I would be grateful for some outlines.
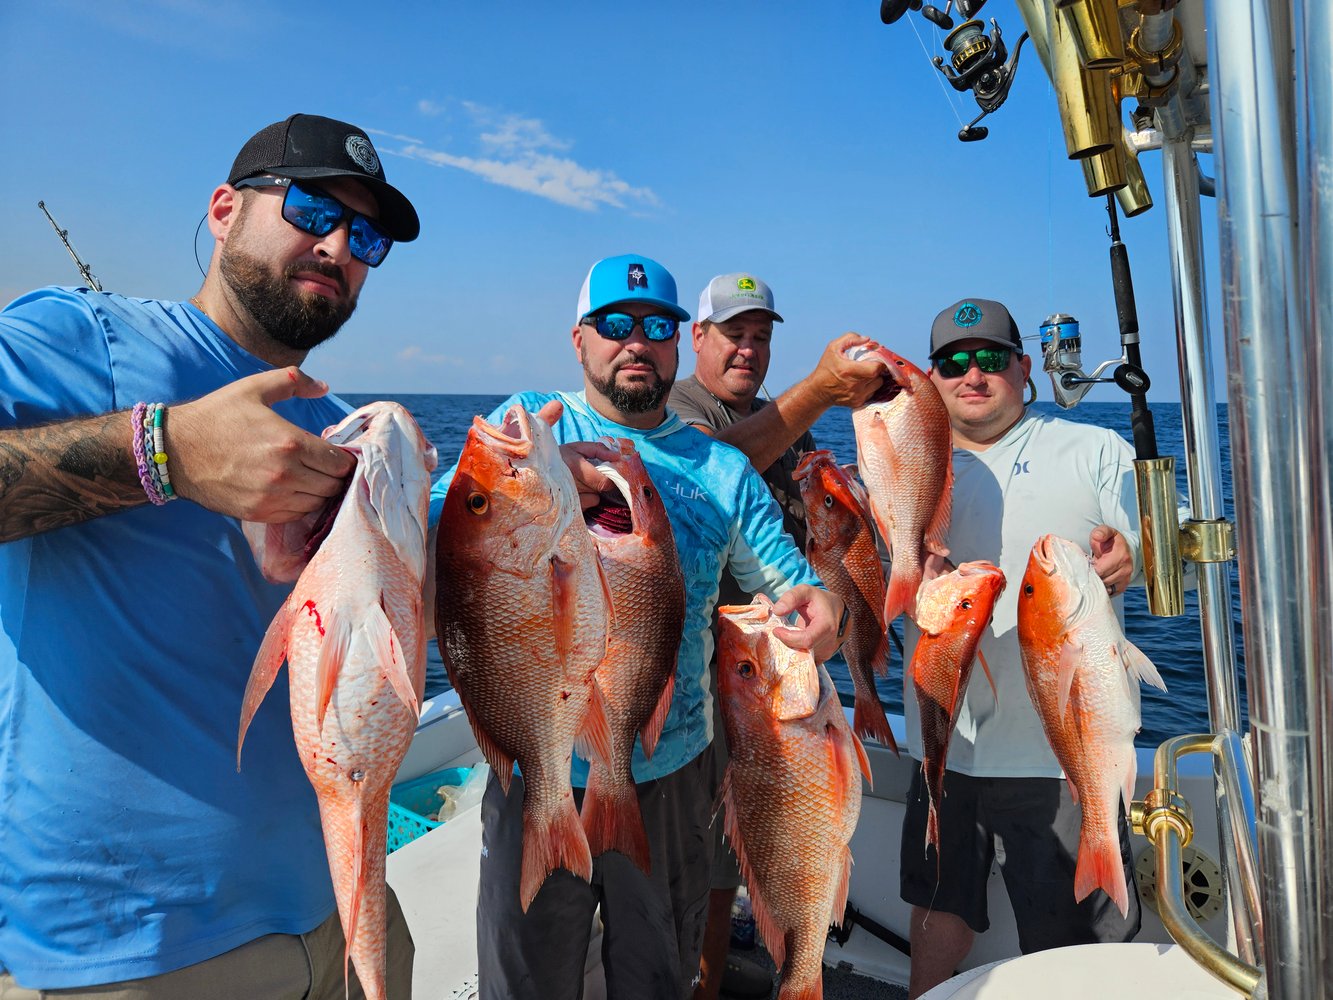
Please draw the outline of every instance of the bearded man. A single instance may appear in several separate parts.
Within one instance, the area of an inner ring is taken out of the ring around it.
[[[189,303],[137,299],[80,288],[45,288],[21,297],[0,312],[0,716],[0,795],[6,814],[0,844],[0,996],[24,1000],[59,990],[62,997],[344,998],[343,930],[337,914],[316,802],[283,712],[260,713],[247,735],[247,768],[235,771],[238,714],[254,655],[288,589],[262,580],[239,521],[289,522],[317,509],[340,492],[355,460],[317,435],[350,409],[296,366],[350,317],[369,269],[382,263],[393,242],[415,240],[420,224],[411,202],[390,184],[365,131],[334,119],[298,114],[264,128],[243,145],[226,182],[213,190],[206,217],[216,245],[202,289]],[[389,893],[389,996],[409,997],[413,948],[401,911]]]

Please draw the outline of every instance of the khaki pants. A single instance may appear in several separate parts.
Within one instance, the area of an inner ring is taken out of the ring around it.
[[[67,989],[31,990],[17,984],[11,976],[0,973],[0,1000],[43,1000],[60,997],[69,1000],[342,1000],[344,996],[344,944],[341,923],[336,912],[320,926],[303,935],[270,934],[198,964],[156,976],[103,985]],[[392,890],[388,888],[386,904],[388,930],[386,972],[387,1000],[410,1000],[414,946],[401,909]],[[365,1000],[353,968],[348,965],[350,1000]]]

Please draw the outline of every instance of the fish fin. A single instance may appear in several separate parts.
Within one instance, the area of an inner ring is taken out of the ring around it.
[[[317,731],[322,731],[328,707],[335,689],[340,671],[347,658],[353,638],[353,632],[348,619],[342,615],[330,615],[324,622],[325,633],[322,637],[316,668],[316,709]]]
[[[663,729],[673,700],[675,684],[675,667],[669,675],[653,712],[640,730],[640,736],[645,758],[651,759]]]
[[[854,752],[861,775],[873,786],[873,780],[868,758],[860,739],[853,733],[846,729],[830,723],[825,728],[826,747],[829,755],[830,772],[834,777],[834,784],[836,789],[845,789],[855,780],[850,771],[851,759]],[[835,812],[840,814],[845,797],[839,794]]]
[[[1125,665],[1131,677],[1143,683],[1149,684],[1163,691],[1167,690],[1166,685],[1157,668],[1148,657],[1131,642],[1123,638],[1119,652],[1121,660]]]
[[[774,918],[753,871],[737,819],[738,811],[735,795],[733,778],[734,764],[729,764],[725,772],[721,796],[725,808],[724,833],[736,856],[741,873],[748,887],[757,930],[764,942],[776,967],[781,968],[786,954],[785,935]]]
[[[838,885],[830,917],[830,923],[842,928],[846,913],[851,872],[853,864],[853,860],[850,847],[844,846],[842,871],[837,884]]]
[[[952,486],[953,476],[951,458],[945,462],[945,477],[939,502],[930,522],[925,531],[923,544],[928,551],[941,556],[949,556],[949,549],[945,543],[951,518],[952,502]]]
[[[501,749],[491,736],[471,714],[469,709],[469,716],[478,746],[507,797],[513,777],[514,758]]]
[[[1097,888],[1101,888],[1114,903],[1123,918],[1128,914],[1128,893],[1120,851],[1118,835],[1111,835],[1104,831],[1090,830],[1085,826],[1081,836],[1076,865],[1074,891],[1076,902],[1081,902]],[[1113,824],[1111,834],[1115,833]]]
[[[588,685],[588,704],[575,741],[575,746],[580,755],[589,761],[597,760],[610,769],[612,759],[610,727],[608,722],[609,710],[603,693],[595,678],[591,678]]]
[[[574,635],[577,622],[577,585],[573,578],[574,564],[567,563],[557,555],[551,555],[549,562],[552,585],[552,605],[555,651],[562,673],[566,673],[566,665],[571,659],[575,643]]]
[[[646,875],[651,876],[651,862],[650,849],[635,786],[631,784],[614,782],[609,772],[599,764],[593,762],[591,766],[580,818],[587,837],[590,853],[594,858],[610,850],[618,851],[627,857]]]
[[[993,697],[998,705],[998,692],[992,675],[989,669],[987,661],[979,644],[978,645],[976,659],[980,664],[992,690]]]
[[[349,905],[348,925],[344,928],[345,946],[344,964],[345,990],[349,986],[348,965],[352,944],[355,939],[358,926],[365,883],[364,858],[364,819],[361,808],[362,802],[361,795],[356,795],[353,800],[351,821],[354,832],[352,850],[354,874],[352,894]]]
[[[1072,800],[1075,804],[1079,804],[1079,794],[1077,786],[1066,771],[1065,778]]]
[[[530,793],[525,789],[523,820],[524,824],[520,892],[521,909],[525,913],[550,873],[561,866],[585,881],[591,881],[592,863],[587,838],[573,803],[572,791],[560,797],[551,814],[538,816],[532,811]]]
[[[875,674],[882,677],[887,677],[889,673],[890,661],[890,642],[887,628],[882,628],[881,636],[871,655],[870,666]]]
[[[272,685],[286,658],[292,616],[289,603],[285,601],[275,615],[266,632],[254,662],[244,693],[237,742],[237,772],[241,770],[241,753],[244,739],[255,714]]]
[[[402,644],[381,603],[372,605],[362,622],[363,635],[370,645],[373,656],[384,672],[394,692],[417,720],[420,716],[420,702],[414,685],[407,671]]]
[[[1066,633],[1061,644],[1057,678],[1057,718],[1063,723],[1066,717],[1074,680],[1083,655],[1083,646]]]
[[[1124,783],[1122,787],[1122,800],[1127,816],[1131,809],[1137,777],[1137,757],[1131,746],[1130,750],[1127,754],[1127,764]]]
[[[900,753],[882,705],[876,698],[858,696],[855,701],[853,719],[853,730],[856,736],[873,739],[892,750],[897,757]]]

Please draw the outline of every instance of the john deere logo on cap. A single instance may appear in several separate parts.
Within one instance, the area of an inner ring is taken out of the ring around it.
[[[953,317],[953,321],[956,326],[967,328],[975,325],[982,319],[982,312],[975,304],[968,302],[961,305],[956,311]]]
[[[628,289],[642,288],[647,289],[648,285],[646,272],[642,264],[638,263],[631,263],[628,268],[627,275],[627,285]]]
[[[370,141],[364,136],[354,134],[347,136],[345,142],[345,148],[347,153],[352,160],[370,174],[378,175],[380,171],[380,164],[376,153]]]
[[[737,282],[737,289],[745,291],[752,291],[756,289],[756,284],[753,278],[747,276],[739,278]]]

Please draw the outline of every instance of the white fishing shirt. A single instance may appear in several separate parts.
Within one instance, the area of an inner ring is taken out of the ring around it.
[[[1060,777],[1064,774],[1051,749],[1026,687],[1016,626],[1018,597],[1032,546],[1043,534],[1056,534],[1088,550],[1092,529],[1104,523],[1124,534],[1134,560],[1134,583],[1141,582],[1140,532],[1130,444],[1113,431],[1031,412],[986,451],[953,450],[953,508],[947,543],[953,564],[985,559],[1002,568],[1008,584],[995,605],[993,622],[983,634],[981,649],[996,685],[994,694],[979,661],[974,667],[947,755],[947,768],[978,777]],[[913,758],[922,758],[919,713],[909,672],[904,697],[908,749]],[[906,663],[910,663],[920,632],[904,617]],[[1112,601],[1123,626],[1123,592]]]

